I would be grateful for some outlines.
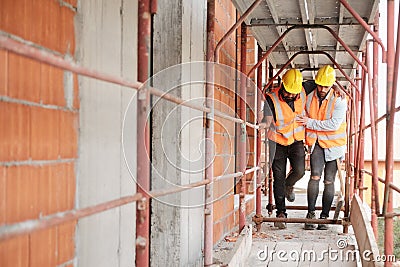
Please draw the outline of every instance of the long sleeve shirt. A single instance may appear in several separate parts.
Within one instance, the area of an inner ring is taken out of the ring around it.
[[[346,118],[347,102],[345,98],[338,97],[336,101],[332,115],[331,119],[325,120],[318,120],[310,118],[307,122],[306,127],[309,129],[320,131],[328,131],[337,130]],[[346,150],[346,145],[343,146],[327,148],[324,148],[325,161],[330,161],[343,158],[345,154]],[[314,144],[310,151],[313,151],[315,144]],[[329,101],[326,98],[321,101]],[[333,95],[330,96],[333,97]]]

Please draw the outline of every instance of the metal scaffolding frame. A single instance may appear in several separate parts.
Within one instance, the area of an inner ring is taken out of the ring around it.
[[[388,16],[387,35],[387,52],[378,35],[378,14],[376,15],[374,29],[373,31],[345,0],[339,0],[346,8],[372,36],[374,40],[368,40],[367,44],[373,41],[373,67],[372,71],[369,63],[368,46],[362,54],[362,62],[346,49],[355,60],[362,72],[361,78],[357,77],[353,79],[345,75],[346,79],[351,83],[353,89],[351,95],[347,92],[350,99],[350,106],[348,130],[348,136],[355,139],[353,143],[350,139],[348,145],[348,153],[346,161],[346,171],[345,206],[344,211],[345,217],[342,221],[336,220],[326,220],[325,223],[340,224],[344,225],[344,232],[347,232],[349,224],[349,202],[354,194],[359,194],[362,198],[362,193],[365,188],[363,182],[364,173],[372,176],[371,206],[373,211],[371,224],[376,237],[378,236],[377,225],[377,217],[385,217],[385,234],[384,239],[385,255],[393,255],[393,217],[400,215],[393,212],[393,190],[400,193],[400,189],[393,184],[393,134],[394,116],[396,112],[400,111],[400,107],[395,107],[399,66],[400,40],[400,19],[398,19],[397,46],[394,50],[394,1],[388,1],[387,12]],[[378,71],[378,44],[382,49],[382,62],[387,63],[387,113],[377,119]],[[386,147],[386,179],[378,178],[377,134],[376,124],[386,118],[387,127],[386,134],[387,138]],[[364,169],[364,143],[363,132],[371,127],[372,145],[372,173]],[[266,79],[265,91],[290,63],[298,54],[324,54],[334,63],[338,70],[345,74],[341,68],[329,54],[323,51],[301,51],[294,54],[278,72],[270,79]],[[263,222],[316,223],[309,219],[289,218],[268,218],[256,213],[253,219],[257,226]],[[249,71],[249,75],[264,62],[288,32],[297,28],[309,27],[309,25],[295,25],[285,31],[280,37],[260,59],[255,66]],[[365,127],[365,115],[366,85],[368,81],[368,93],[370,101],[370,113],[371,123]],[[383,207],[380,212],[378,182],[385,183],[385,191]],[[271,173],[269,172],[268,186],[269,198],[268,210],[271,215],[273,206],[272,201]],[[330,28],[326,26],[312,25],[313,27]],[[304,209],[305,207],[296,206],[292,209]],[[339,42],[340,38],[332,34]],[[390,262],[386,262],[384,266],[389,266]],[[357,79],[361,86],[356,85]],[[356,130],[356,123],[360,124]],[[361,101],[361,107],[357,106]],[[357,88],[361,87],[361,91]]]

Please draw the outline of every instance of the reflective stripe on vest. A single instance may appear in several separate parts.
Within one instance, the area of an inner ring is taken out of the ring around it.
[[[306,144],[311,146],[315,143],[317,139],[320,146],[324,148],[328,148],[345,145],[347,141],[346,126],[346,120],[344,120],[338,129],[334,131],[321,131],[306,129]],[[306,110],[309,117],[313,119],[322,120],[328,120],[332,118],[333,113],[335,106],[338,97],[334,95],[334,90],[331,90],[323,101],[319,108],[319,101],[316,89],[307,96],[306,106]]]
[[[304,111],[306,96],[304,89],[300,92],[300,97],[294,101],[294,112],[287,103],[279,99],[278,89],[268,94],[272,100],[274,104],[276,119],[275,123],[268,132],[268,138],[273,141],[286,146],[292,144],[295,140],[299,141],[304,140],[305,136],[305,127],[297,123],[295,120],[297,115],[304,115]]]

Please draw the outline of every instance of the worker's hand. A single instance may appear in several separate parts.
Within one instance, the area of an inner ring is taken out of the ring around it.
[[[334,94],[337,96],[342,98],[343,99],[344,99],[346,95],[335,83],[332,87],[333,91],[334,89]]]
[[[260,124],[259,122],[259,129],[265,129],[267,125],[265,122],[261,122]]]
[[[305,126],[306,126],[309,119],[307,116],[296,116],[296,121],[297,123],[302,125]]]
[[[262,121],[263,122],[259,123],[259,129],[266,129],[270,128],[271,125],[273,121],[273,117],[271,116],[265,116]]]

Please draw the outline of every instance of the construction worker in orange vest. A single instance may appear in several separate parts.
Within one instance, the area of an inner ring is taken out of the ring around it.
[[[320,219],[327,219],[333,201],[335,190],[334,183],[338,167],[337,159],[343,160],[345,154],[347,141],[346,130],[346,118],[347,102],[345,98],[336,94],[332,88],[336,80],[335,71],[331,66],[327,65],[319,69],[315,78],[317,89],[307,95],[306,106],[306,116],[300,116],[296,121],[306,127],[306,135],[305,140],[307,146],[311,147],[311,156],[310,160],[311,170],[311,176],[309,181],[307,190],[308,210],[306,218],[312,219],[316,219],[315,210],[316,201],[319,193],[319,185],[322,172],[324,172],[324,187],[322,199],[322,211],[320,215]],[[305,230],[315,229],[315,225],[310,223],[305,223]],[[323,230],[328,229],[327,225],[320,223],[316,229]]]
[[[291,202],[295,200],[293,189],[294,184],[305,175],[305,151],[304,147],[305,129],[303,125],[296,122],[296,117],[304,115],[306,99],[306,94],[302,86],[303,78],[299,70],[295,69],[290,69],[283,75],[281,84],[278,88],[267,94],[263,121],[260,125],[261,128],[269,128],[268,132],[270,161],[272,161],[272,170],[274,179],[273,186],[275,203],[278,218],[287,218],[285,202],[285,196]],[[281,229],[286,228],[286,223],[280,222],[275,222],[275,226]],[[291,165],[291,170],[287,176],[286,169],[287,162],[288,158]]]

